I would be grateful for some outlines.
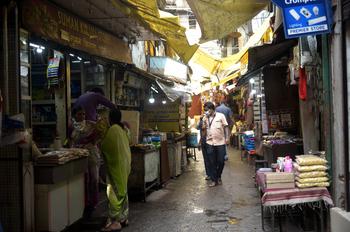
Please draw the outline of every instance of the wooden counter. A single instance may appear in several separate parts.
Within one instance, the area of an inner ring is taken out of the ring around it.
[[[128,182],[128,192],[130,197],[137,197],[141,196],[143,201],[147,200],[146,199],[146,195],[149,190],[154,187],[160,187],[160,154],[158,149],[143,149],[132,147],[131,150],[132,154],[131,171]]]
[[[51,166],[34,166],[35,184],[35,217],[36,231],[61,231],[81,218],[84,210],[84,201],[85,197],[84,192],[84,174],[87,168],[87,157],[86,157],[71,161],[61,165]]]

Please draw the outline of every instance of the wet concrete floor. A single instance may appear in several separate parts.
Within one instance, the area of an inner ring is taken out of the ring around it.
[[[229,160],[225,164],[222,180],[224,185],[209,188],[205,179],[203,161],[201,154],[197,154],[198,160],[197,162],[191,159],[186,171],[176,179],[171,179],[165,187],[152,193],[147,197],[146,202],[130,202],[130,208],[129,227],[124,228],[122,232],[184,232],[189,231],[193,232],[197,231],[204,232],[218,231],[222,232],[229,231],[250,232],[259,231],[263,231],[261,225],[261,216],[259,200],[259,194],[254,184],[253,176],[254,172],[253,166],[249,165],[245,162],[241,161],[239,151],[229,148]],[[292,227],[289,224],[284,231],[302,231],[297,228]],[[84,228],[88,229],[79,231],[95,231],[97,230]],[[106,216],[106,210],[104,210],[101,216]],[[269,229],[268,221],[265,229]]]

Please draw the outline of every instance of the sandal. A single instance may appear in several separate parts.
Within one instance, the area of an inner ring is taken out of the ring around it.
[[[122,228],[127,227],[129,226],[129,222],[128,219],[125,220],[119,223],[121,224]]]
[[[107,224],[106,225],[106,226],[99,231],[104,232],[117,232],[121,231],[122,227],[120,223],[118,223],[120,227],[118,228],[113,229],[112,227],[114,227],[112,226],[117,224],[114,222],[113,223]]]

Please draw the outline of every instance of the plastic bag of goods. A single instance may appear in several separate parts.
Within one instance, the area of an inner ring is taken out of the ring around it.
[[[302,178],[296,177],[296,180],[300,183],[317,183],[328,182],[329,178],[328,180],[328,177],[323,177],[307,178]]]
[[[294,165],[294,169],[298,171],[299,172],[305,172],[322,171],[326,171],[328,169],[327,166],[323,165],[315,165],[305,166],[301,166],[296,163],[292,164]]]
[[[297,180],[296,184],[298,188],[303,188],[318,187],[329,187],[330,183],[329,185],[329,182],[325,182],[313,183],[299,183]]]
[[[327,164],[327,160],[314,155],[298,155],[300,156],[296,156],[296,161],[298,164],[298,165],[302,166],[319,165],[325,165]]]
[[[327,176],[327,173],[324,171],[312,171],[310,172],[296,172],[295,175],[300,178],[309,178],[322,177]]]

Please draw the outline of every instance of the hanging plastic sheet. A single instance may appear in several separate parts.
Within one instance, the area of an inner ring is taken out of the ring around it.
[[[156,82],[163,92],[165,93],[169,100],[173,102],[177,100],[178,98],[183,97],[186,99],[191,99],[191,95],[192,93],[190,87],[183,85],[175,83],[171,86],[165,84],[157,80],[156,81]]]
[[[181,59],[186,63],[190,60],[193,55],[198,48],[198,45],[189,45],[186,36],[185,31],[186,29],[179,24],[179,18],[170,14],[166,12],[161,12],[158,8],[156,0],[125,0],[123,1],[111,0],[112,4],[119,10],[125,14],[129,16],[133,16],[137,18],[147,27],[152,31],[167,40],[168,44],[172,47]]]
[[[256,15],[268,5],[271,2],[267,0],[262,0],[258,1],[252,0],[239,1],[235,0],[187,0],[187,1],[195,15],[201,28],[202,33],[201,42],[217,39],[221,39],[233,31],[233,29],[240,26],[252,18]]]

